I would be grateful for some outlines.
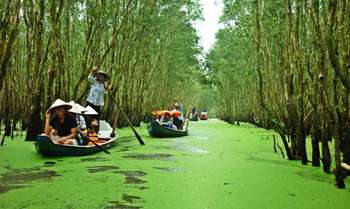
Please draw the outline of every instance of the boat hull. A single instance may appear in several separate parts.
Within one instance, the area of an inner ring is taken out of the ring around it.
[[[37,142],[35,143],[36,151],[44,156],[81,156],[93,154],[101,151],[100,147],[94,146],[89,146],[69,145],[55,144],[48,136],[40,135],[38,136],[37,137]],[[105,143],[101,144],[99,144],[102,148],[107,149],[111,147],[115,144],[116,138],[111,139]]]
[[[151,136],[160,138],[171,137],[180,137],[188,135],[188,130],[176,130],[164,127],[163,127],[156,121],[151,121],[148,127],[148,131]]]
[[[95,146],[89,146],[71,145],[59,144],[55,143],[46,135],[38,135],[37,140],[35,144],[36,152],[45,156],[81,156],[93,154],[102,151],[99,147]],[[99,144],[102,148],[107,149],[114,146],[117,137],[110,137],[113,130],[109,124],[105,121],[100,121],[99,139],[108,140],[104,143]]]

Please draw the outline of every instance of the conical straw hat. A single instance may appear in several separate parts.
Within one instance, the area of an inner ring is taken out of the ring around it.
[[[87,110],[82,114],[87,115],[98,115],[98,114],[92,107],[88,106],[84,109]]]
[[[108,78],[109,76],[110,75],[106,72],[101,70],[97,72],[99,73],[98,74],[102,75]]]
[[[51,111],[56,108],[61,107],[62,107],[68,110],[72,108],[72,105],[67,103],[60,99],[57,99],[50,107],[47,111],[47,113]]]
[[[81,113],[85,112],[85,108],[78,104],[73,101],[71,101],[67,104],[69,104],[73,107],[68,111],[76,114],[83,114]]]
[[[82,113],[86,111],[86,108],[81,105],[77,103],[75,103],[76,105]]]

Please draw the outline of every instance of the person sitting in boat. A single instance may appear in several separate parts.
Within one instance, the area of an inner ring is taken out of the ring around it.
[[[173,124],[178,128],[176,129],[182,130],[183,128],[183,120],[180,119],[181,115],[181,112],[177,110],[173,110],[172,112],[171,110],[171,115],[173,118]]]
[[[163,114],[163,111],[156,110],[158,111],[153,111],[151,112],[154,120],[158,121],[159,122]]]
[[[85,108],[78,104],[73,101],[71,101],[67,104],[69,104],[73,107],[67,112],[70,112],[76,120],[78,126],[77,127],[77,131],[78,131],[76,139],[78,145],[86,145],[88,144],[88,140],[85,138],[88,136],[88,132],[86,123],[85,119],[82,115],[86,110]]]
[[[92,107],[88,106],[85,109],[84,113],[83,111],[83,116],[85,120],[88,131],[93,130],[96,132],[97,132],[98,128],[98,122],[96,118],[96,117],[98,114]]]
[[[171,118],[171,113],[168,111],[164,111],[162,116],[160,120],[160,124],[165,127],[173,129],[177,129],[177,128],[173,123],[172,116]]]
[[[87,127],[88,131],[87,132],[87,136],[91,141],[100,142],[98,138],[97,129],[98,131],[98,126],[99,126],[97,121],[95,117],[99,114],[92,108],[93,107],[88,106],[85,108],[85,112],[83,113],[87,122]],[[88,142],[88,146],[93,146],[95,145],[91,142]]]
[[[50,107],[47,111],[46,115],[45,130],[44,129],[45,134],[49,136],[54,142],[61,144],[77,144],[77,141],[75,139],[77,135],[77,128],[78,124],[73,116],[66,111],[72,108],[71,105],[59,99],[57,99]]]

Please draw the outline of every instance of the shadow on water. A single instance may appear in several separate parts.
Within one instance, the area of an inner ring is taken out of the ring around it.
[[[294,167],[298,167],[300,168],[304,166],[296,164],[292,164],[288,163],[291,162],[286,160],[287,159],[276,159],[276,160],[264,158],[251,155],[250,156],[248,159],[250,161],[260,162],[265,163],[281,165],[285,166]]]
[[[52,167],[56,165],[56,162],[54,161],[45,161],[44,163],[44,167]]]
[[[117,170],[120,168],[117,166],[90,166],[92,167],[88,167],[89,174],[90,173],[96,173],[101,172],[112,171]]]
[[[122,199],[122,201],[111,201],[109,202],[111,204],[104,208],[107,209],[138,209],[142,208],[142,206],[138,206],[132,205],[136,203],[141,203],[145,201],[140,197],[132,195],[131,195],[124,193]]]
[[[45,181],[52,180],[54,177],[61,176],[54,171],[50,170],[41,170],[40,167],[33,167],[35,168],[23,169],[12,169],[8,168],[8,172],[4,173],[0,178],[0,193],[4,193],[14,189],[23,188],[29,186],[29,183],[32,183],[33,181],[40,180],[47,180]]]
[[[130,205],[126,205],[118,201],[110,201],[110,205],[106,206],[104,209],[139,209],[143,207],[141,206],[136,206]]]
[[[113,173],[118,173],[124,175],[125,177],[125,184],[143,184],[148,182],[137,177],[141,177],[146,175],[148,174],[142,171],[116,171]]]
[[[87,158],[83,158],[82,157],[81,162],[97,162],[106,161],[110,161],[106,158],[100,157],[89,157]]]
[[[320,182],[326,183],[329,184],[334,184],[334,178],[329,178],[329,177],[331,174],[319,173],[315,173],[308,171],[298,171],[294,173],[299,176],[300,176],[309,180]]]
[[[164,153],[158,154],[145,154],[135,153],[131,153],[124,156],[122,157],[125,158],[130,158],[140,160],[159,160],[170,161],[174,160],[174,155],[170,154],[162,154]]]
[[[131,195],[125,193],[124,192],[123,197],[122,199],[127,202],[131,204],[134,204],[136,202],[143,202],[142,198],[137,196]]]

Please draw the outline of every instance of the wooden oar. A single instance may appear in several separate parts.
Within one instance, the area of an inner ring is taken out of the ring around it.
[[[83,138],[89,141],[90,143],[91,141],[94,145],[107,154],[112,154],[107,150],[105,149],[94,141],[89,138],[90,137],[84,136],[79,130],[78,132],[81,136]]]
[[[104,87],[107,91],[111,99],[112,99],[119,110],[123,115],[126,120],[127,120],[128,124],[131,128],[138,141],[140,144],[141,145],[145,145],[145,144],[141,137],[137,132],[133,125],[132,124],[130,120],[126,114],[123,110],[122,107],[120,107],[114,96],[111,94],[105,83],[103,83]]]

